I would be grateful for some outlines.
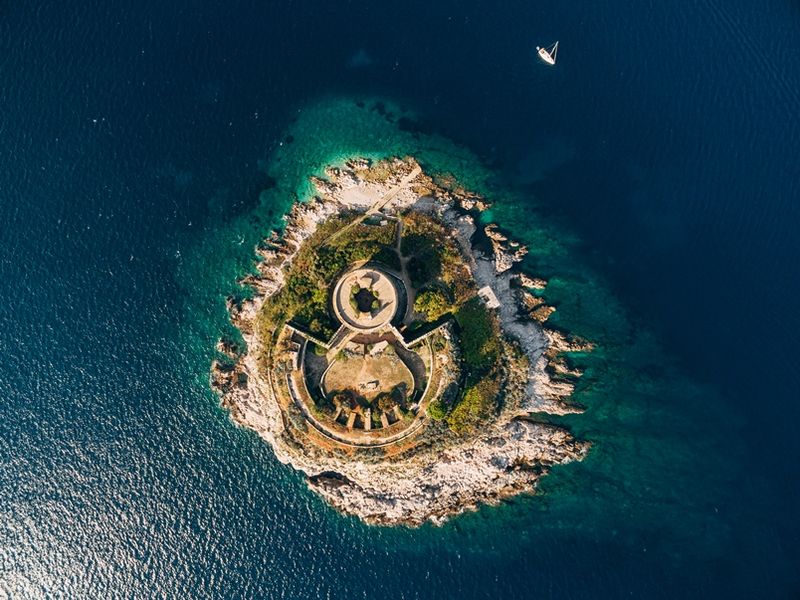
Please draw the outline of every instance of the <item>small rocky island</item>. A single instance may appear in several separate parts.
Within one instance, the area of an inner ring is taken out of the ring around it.
[[[246,348],[228,339],[218,342],[219,358],[212,364],[212,384],[236,423],[252,429],[271,445],[278,459],[305,473],[309,486],[338,509],[370,523],[415,525],[442,521],[452,515],[531,490],[551,466],[583,459],[590,443],[574,439],[566,429],[532,419],[535,413],[563,414],[582,410],[569,400],[580,371],[570,364],[569,354],[591,350],[589,344],[543,325],[554,310],[540,296],[547,282],[516,269],[528,249],[507,238],[495,225],[477,225],[488,201],[459,187],[450,177],[427,175],[413,158],[380,161],[358,159],[326,170],[325,177],[312,179],[318,193],[312,201],[294,204],[282,233],[273,233],[258,246],[256,272],[240,281],[248,293],[227,300],[232,322],[241,332]]]

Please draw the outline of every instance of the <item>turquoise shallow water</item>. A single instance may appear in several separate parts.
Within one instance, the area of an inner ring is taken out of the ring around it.
[[[790,2],[608,3],[410,2],[389,9],[370,2],[285,4],[238,0],[223,4],[83,2],[78,5],[46,1],[0,5],[0,533],[0,598],[405,598],[796,597],[798,534],[798,317],[797,105],[800,77],[798,8]],[[552,322],[597,342],[597,350],[579,360],[587,370],[577,395],[588,411],[558,421],[595,445],[586,462],[554,469],[539,493],[421,530],[369,528],[326,507],[254,434],[234,427],[207,385],[215,339],[230,329],[223,307],[237,277],[252,268],[252,247],[308,189],[306,176],[352,153],[378,155],[415,153],[429,169],[448,171],[495,201],[491,216],[532,248],[524,267],[551,280],[546,299],[559,307]],[[534,45],[560,39],[559,66],[551,70],[534,61]]]

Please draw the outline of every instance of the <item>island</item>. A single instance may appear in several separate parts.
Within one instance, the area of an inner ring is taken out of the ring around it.
[[[482,222],[489,202],[445,174],[428,174],[412,156],[379,160],[355,158],[324,170],[324,176],[311,178],[317,195],[292,207],[282,232],[272,232],[258,247],[254,272],[241,279],[243,293],[226,299],[231,320],[242,340],[220,339],[210,381],[235,423],[257,432],[273,449],[278,459],[304,473],[309,486],[337,509],[372,524],[417,526],[427,522],[440,523],[454,515],[522,493],[530,493],[552,466],[584,459],[591,445],[541,417],[583,411],[570,399],[581,373],[570,357],[591,350],[590,343],[545,325],[555,308],[546,304],[542,293],[548,283],[519,269],[528,248],[510,239],[496,224]]]

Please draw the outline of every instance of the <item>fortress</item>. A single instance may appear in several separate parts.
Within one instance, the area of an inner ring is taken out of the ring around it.
[[[330,292],[330,308],[340,326],[328,340],[322,340],[297,325],[286,324],[277,344],[278,358],[284,376],[273,380],[277,387],[276,394],[288,396],[318,434],[335,443],[359,447],[384,446],[403,440],[424,426],[427,405],[443,390],[443,383],[453,381],[455,374],[444,366],[452,363],[451,332],[449,319],[414,335],[404,336],[400,329],[405,329],[413,311],[408,310],[410,296],[413,305],[413,290],[407,289],[402,275],[376,262],[349,267],[338,279]]]

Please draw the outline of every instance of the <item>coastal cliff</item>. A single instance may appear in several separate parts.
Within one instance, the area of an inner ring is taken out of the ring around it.
[[[573,438],[567,430],[529,418],[536,413],[563,414],[581,411],[569,400],[581,371],[568,365],[565,354],[591,350],[591,345],[542,326],[553,311],[541,296],[547,281],[518,272],[517,266],[529,250],[510,239],[494,224],[479,226],[479,215],[490,203],[443,178],[433,179],[411,158],[375,162],[359,159],[326,171],[325,178],[313,178],[318,195],[307,203],[296,203],[287,217],[282,234],[273,233],[255,250],[259,258],[256,271],[239,282],[252,290],[247,298],[228,298],[230,319],[241,333],[247,349],[223,340],[217,346],[221,357],[212,364],[211,384],[237,424],[252,429],[270,444],[279,460],[305,473],[309,486],[340,511],[357,516],[369,523],[419,525],[427,521],[439,522],[453,515],[521,493],[530,492],[552,466],[583,459],[591,444]],[[500,399],[491,417],[467,433],[454,433],[444,423],[420,413],[415,433],[396,443],[367,448],[341,439],[329,439],[315,429],[314,418],[278,396],[273,372],[267,367],[277,332],[266,329],[258,317],[267,302],[286,286],[286,273],[306,241],[328,220],[345,212],[368,213],[375,210],[377,198],[392,198],[381,211],[410,211],[428,215],[444,226],[461,251],[477,288],[490,289],[497,301],[496,316],[501,332],[501,368],[497,373]]]

